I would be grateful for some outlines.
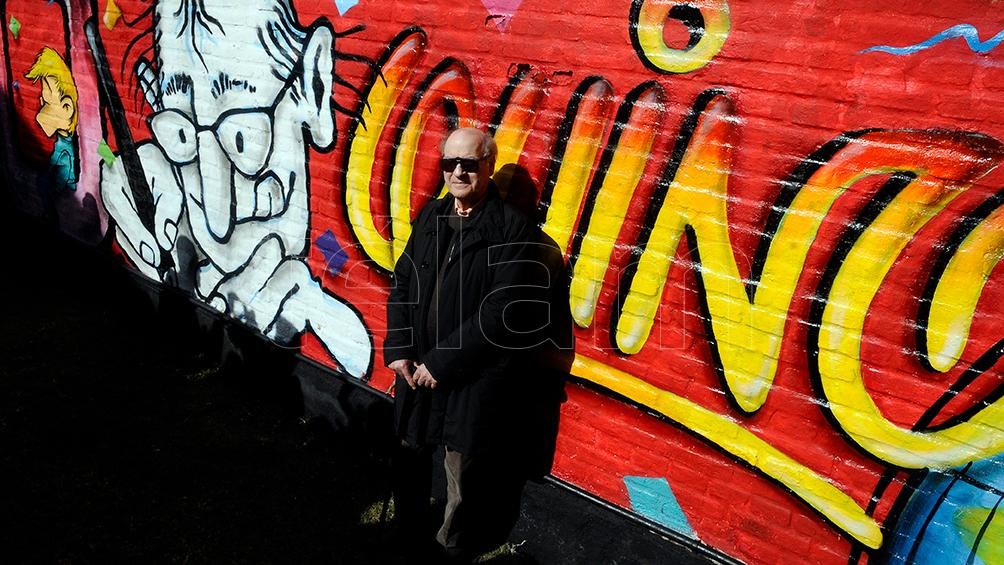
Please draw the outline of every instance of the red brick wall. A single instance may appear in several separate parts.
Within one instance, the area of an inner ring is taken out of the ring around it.
[[[572,274],[570,306],[576,320],[576,357],[562,417],[554,475],[732,556],[752,562],[946,562],[999,557],[994,510],[1002,485],[1001,332],[995,314],[1004,294],[997,265],[1003,250],[999,163],[1002,157],[1000,14],[984,2],[693,2],[593,2],[569,7],[541,0],[446,2],[295,2],[287,8],[262,0],[243,4],[120,1],[73,5],[6,0],[4,20],[5,163],[22,210],[51,218],[70,234],[92,242],[109,232],[125,262],[165,284],[177,284],[270,337],[386,390],[392,380],[380,356],[389,270],[408,234],[408,219],[440,188],[435,147],[450,121],[489,128],[501,147],[500,167],[516,165],[530,175],[543,229],[564,247]],[[73,191],[51,165],[55,141],[35,121],[44,82],[24,78],[43,46],[67,57],[77,91]],[[89,47],[85,22],[93,16],[104,54]],[[150,81],[136,76],[148,64]]]

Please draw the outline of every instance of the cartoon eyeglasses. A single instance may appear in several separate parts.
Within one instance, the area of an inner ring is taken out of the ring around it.
[[[224,152],[237,170],[249,178],[258,175],[267,163],[272,150],[274,105],[268,108],[234,109],[224,112],[211,126],[200,126],[194,123],[190,117],[178,110],[168,109],[153,114],[148,121],[155,141],[161,148],[171,162],[177,165],[186,165],[195,161],[198,151],[197,137],[200,132],[211,130]],[[285,92],[281,92],[276,101],[277,103]]]

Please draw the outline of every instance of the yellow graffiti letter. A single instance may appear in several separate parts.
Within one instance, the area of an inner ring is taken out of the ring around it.
[[[566,119],[574,116],[572,124],[563,126],[568,127],[567,140],[562,152],[554,157],[560,164],[548,204],[546,219],[543,229],[563,253],[567,250],[570,234],[577,218],[605,131],[609,122],[609,112],[612,106],[613,90],[608,81],[598,77],[590,77],[580,85],[569,104]]]
[[[837,174],[841,168],[871,173],[881,171],[904,171],[916,175],[859,235],[833,279],[817,329],[810,329],[810,346],[817,348],[818,356],[809,355],[815,365],[829,411],[846,433],[866,451],[889,463],[907,468],[948,468],[997,454],[1004,450],[1004,433],[1000,430],[1004,417],[1004,399],[1000,399],[963,422],[935,431],[912,431],[890,422],[880,411],[864,385],[860,357],[865,319],[871,303],[893,264],[912,236],[974,180],[985,174],[997,164],[1004,153],[1000,142],[970,133],[907,132],[876,132],[861,138],[861,144],[845,158],[826,165],[811,181],[821,174]],[[818,331],[818,337],[813,344],[812,334]]]
[[[626,96],[618,113],[615,129],[611,134],[601,165],[605,172],[594,179],[581,225],[588,223],[575,260],[570,290],[570,305],[573,318],[580,327],[587,327],[591,324],[611,255],[634,192],[644,172],[664,110],[664,90],[656,83],[647,81]]]
[[[410,29],[402,33],[392,42],[380,63],[380,73],[374,77],[367,93],[361,119],[356,126],[352,139],[347,163],[344,190],[349,223],[363,250],[373,261],[385,269],[392,270],[394,265],[391,242],[382,236],[375,225],[371,201],[371,182],[378,144],[387,124],[388,119],[402,91],[411,79],[416,65],[425,51],[426,37],[422,30]]]
[[[411,206],[412,182],[419,142],[429,119],[438,108],[448,116],[455,111],[458,125],[462,127],[474,126],[474,98],[473,85],[468,69],[460,62],[449,57],[440,62],[430,73],[416,92],[406,112],[405,123],[399,130],[399,137],[395,145],[392,175],[389,188],[393,243],[393,259],[395,263],[403,252],[411,233]]]
[[[965,347],[979,298],[992,272],[1004,256],[1004,208],[999,207],[975,227],[965,238],[954,252],[938,280],[931,302],[927,325],[922,337],[928,362],[933,369],[943,372],[952,369],[959,360]]]

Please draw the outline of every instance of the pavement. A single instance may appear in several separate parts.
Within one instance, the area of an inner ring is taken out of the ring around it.
[[[0,288],[0,467],[6,475],[0,521],[0,563],[400,563],[408,553],[394,542],[392,517],[381,520],[387,495],[387,401],[334,379],[329,381],[367,415],[359,420],[350,409],[338,418],[317,417],[318,407],[305,407],[296,360],[283,350],[255,346],[251,354],[234,355],[234,343],[248,342],[239,329],[204,316],[182,295],[152,292],[112,258],[107,242],[95,249],[82,247],[44,226],[8,213],[0,229],[0,250],[6,267]],[[683,542],[655,526],[634,520],[553,480],[527,485],[521,517],[506,549],[482,560],[486,563],[592,564],[721,563],[729,560],[702,545]],[[333,430],[327,420],[345,423]]]

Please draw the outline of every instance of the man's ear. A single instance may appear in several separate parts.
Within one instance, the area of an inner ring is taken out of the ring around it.
[[[322,26],[314,28],[307,43],[303,56],[303,79],[300,84],[302,96],[301,109],[304,113],[303,121],[307,124],[314,145],[321,150],[327,150],[334,143],[334,121],[332,107],[333,65],[332,54],[333,37],[329,28]]]

